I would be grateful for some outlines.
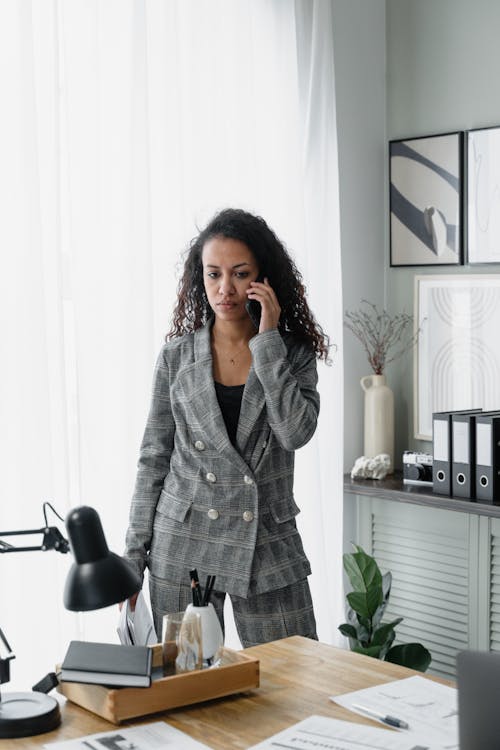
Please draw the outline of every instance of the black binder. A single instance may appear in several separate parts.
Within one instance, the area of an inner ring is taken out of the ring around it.
[[[455,414],[476,414],[481,412],[481,409],[473,409],[469,410],[464,410],[441,412],[437,412],[433,414],[433,493],[449,496],[452,495],[452,416]]]
[[[476,492],[476,499],[481,502],[489,504],[500,504],[500,413],[494,414],[481,414],[476,417],[476,478],[475,482]]]
[[[476,418],[479,413],[462,413],[452,414],[452,496],[467,499],[475,499],[475,492],[476,488],[475,477],[476,455],[475,443],[476,435]]]

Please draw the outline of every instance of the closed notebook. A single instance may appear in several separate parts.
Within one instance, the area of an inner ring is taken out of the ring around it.
[[[67,652],[61,667],[61,681],[80,682],[113,686],[144,687],[150,686],[151,680],[152,650],[146,646],[135,646],[79,641],[71,641]]]

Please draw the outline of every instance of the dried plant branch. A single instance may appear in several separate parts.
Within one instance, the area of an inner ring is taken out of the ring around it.
[[[385,310],[379,311],[376,305],[363,299],[362,304],[367,305],[368,309],[361,308],[355,311],[346,311],[344,324],[360,341],[367,355],[368,361],[375,374],[381,375],[389,363],[397,359],[414,346],[417,340],[419,331],[412,333],[413,316],[403,312],[391,315]]]

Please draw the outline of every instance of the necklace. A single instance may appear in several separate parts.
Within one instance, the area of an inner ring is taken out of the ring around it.
[[[245,350],[248,350],[248,344],[247,342],[242,346],[231,352],[231,354],[229,350],[221,348],[217,342],[214,336],[212,336],[213,345],[218,354],[222,354],[224,358],[226,358],[234,367],[237,363],[237,358],[239,353]]]

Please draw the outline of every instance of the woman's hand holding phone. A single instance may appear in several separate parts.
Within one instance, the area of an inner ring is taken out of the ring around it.
[[[263,281],[259,280],[250,282],[250,287],[246,290],[251,306],[255,300],[260,306],[260,320],[258,326],[258,332],[261,333],[267,330],[277,329],[281,312],[281,308],[275,293],[266,277]],[[250,305],[247,302],[247,309],[255,325],[257,321],[251,313],[249,309]]]

